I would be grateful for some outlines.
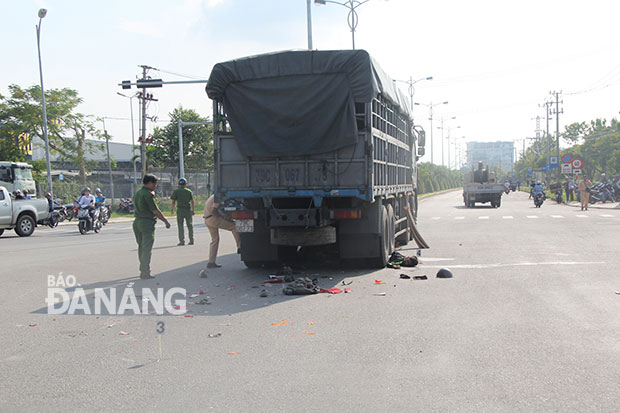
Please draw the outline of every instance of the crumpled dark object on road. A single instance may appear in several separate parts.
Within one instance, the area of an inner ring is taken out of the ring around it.
[[[413,279],[416,280],[426,280],[429,278],[425,275],[420,275],[418,276],[414,276]]]
[[[412,278],[408,275],[403,273],[401,275],[400,273],[400,278],[403,279],[410,279]]]
[[[288,284],[283,290],[284,295],[302,295],[315,294],[319,292],[319,288],[314,281],[306,277],[295,279],[291,284]]]
[[[419,262],[416,256],[409,257],[405,256],[399,252],[395,251],[390,257],[387,263],[388,268],[393,268],[397,269],[401,267],[413,267],[417,266]]]

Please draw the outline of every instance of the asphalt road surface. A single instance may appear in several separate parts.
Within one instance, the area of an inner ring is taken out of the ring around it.
[[[0,411],[152,411],[476,411],[619,411],[620,399],[620,281],[618,273],[620,210],[584,210],[547,202],[538,210],[524,193],[510,193],[498,209],[482,206],[465,210],[459,191],[425,199],[421,204],[419,230],[432,248],[423,252],[421,265],[414,269],[353,270],[334,266],[311,265],[304,273],[319,279],[321,287],[351,288],[351,293],[288,297],[281,294],[281,285],[266,287],[268,298],[258,296],[271,270],[247,270],[240,261],[229,233],[223,235],[219,261],[225,267],[210,271],[208,280],[196,277],[206,260],[210,235],[197,218],[195,246],[176,247],[176,229],[167,230],[158,223],[153,261],[155,280],[137,281],[137,256],[130,222],[111,223],[99,234],[79,235],[75,224],[36,231],[31,238],[19,238],[9,231],[0,238],[0,329]],[[98,288],[133,289],[142,303],[141,289],[183,287],[190,294],[205,293],[187,300],[191,317],[147,315],[47,315],[48,275],[73,275],[88,295]],[[455,274],[453,279],[435,279],[437,269],[448,266]],[[428,275],[428,280],[400,280],[399,274]],[[165,332],[159,337],[155,323],[165,321]],[[208,305],[193,304],[209,296]],[[403,248],[403,253],[413,255],[413,248]]]

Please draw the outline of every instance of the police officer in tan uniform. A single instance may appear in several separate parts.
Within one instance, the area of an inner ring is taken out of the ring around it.
[[[234,222],[226,219],[221,215],[218,209],[219,204],[215,203],[214,197],[212,194],[206,202],[204,212],[205,224],[210,232],[211,238],[207,268],[217,268],[222,267],[216,261],[220,238],[219,237],[219,229],[231,231],[236,242],[237,248],[237,253],[240,253],[240,239],[235,226]]]

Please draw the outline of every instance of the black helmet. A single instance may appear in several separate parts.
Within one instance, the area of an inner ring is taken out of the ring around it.
[[[187,184],[187,180],[184,178],[180,178],[178,182],[179,185],[185,185]]]
[[[436,277],[439,278],[452,278],[453,276],[452,272],[449,269],[445,268],[441,268],[437,273]]]

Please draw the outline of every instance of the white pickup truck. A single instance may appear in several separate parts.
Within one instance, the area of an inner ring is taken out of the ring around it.
[[[12,199],[9,193],[5,187],[0,187],[0,235],[2,235],[5,229],[14,229],[17,234],[21,237],[25,237],[29,236],[34,232],[37,222],[49,218],[49,211],[47,199],[41,199],[19,200]]]

